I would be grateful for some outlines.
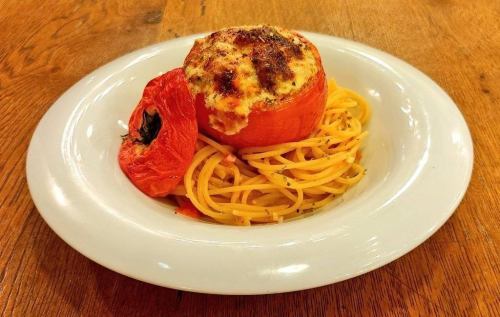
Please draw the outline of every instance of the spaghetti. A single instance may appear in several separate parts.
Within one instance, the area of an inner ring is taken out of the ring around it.
[[[244,148],[238,151],[229,146],[220,144],[202,134],[198,136],[197,148],[194,158],[184,177],[184,182],[178,186],[172,194],[187,197],[200,212],[220,223],[236,225],[250,225],[254,223],[280,222],[300,217],[329,203],[337,196],[342,194],[351,186],[359,182],[365,173],[365,169],[360,163],[361,155],[360,148],[367,132],[362,130],[370,115],[370,108],[365,99],[349,89],[338,87],[332,79],[328,81],[328,96],[324,114],[320,126],[309,138],[299,141],[263,147]]]

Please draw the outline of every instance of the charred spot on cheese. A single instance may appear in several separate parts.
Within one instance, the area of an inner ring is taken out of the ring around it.
[[[238,89],[234,86],[233,81],[236,75],[234,71],[235,70],[225,69],[220,72],[214,74],[214,79],[215,87],[216,91],[223,95],[236,94],[238,93]]]
[[[294,74],[288,65],[284,52],[274,47],[265,45],[267,46],[257,46],[252,50],[251,59],[261,86],[268,91],[274,92],[276,88],[277,79],[289,80],[294,78]]]
[[[292,55],[297,58],[303,58],[303,54],[301,48],[301,44],[295,42],[291,39],[285,37],[269,26],[263,26],[263,27],[246,30],[244,29],[238,30],[234,42],[239,46],[253,45],[256,47],[261,46],[265,46],[279,50],[286,54],[287,58]]]
[[[184,62],[184,69],[190,90],[194,94],[204,94],[206,107],[213,110],[210,121],[212,127],[229,135],[237,133],[248,124],[248,117],[254,107],[272,107],[279,102],[297,93],[307,86],[321,67],[318,53],[314,46],[302,36],[294,32],[273,26],[246,26],[225,29],[215,32],[204,38],[196,41],[191,51]]]

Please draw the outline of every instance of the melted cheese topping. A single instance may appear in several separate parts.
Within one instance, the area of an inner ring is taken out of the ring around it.
[[[258,106],[273,107],[280,101],[302,90],[314,76],[320,68],[319,61],[315,54],[316,50],[311,43],[299,34],[278,27],[264,26],[250,26],[225,29],[214,33],[202,39],[197,40],[185,62],[184,68],[190,89],[193,94],[204,94],[206,106],[213,111],[209,118],[212,127],[228,135],[236,134],[248,124],[248,117],[254,107]]]

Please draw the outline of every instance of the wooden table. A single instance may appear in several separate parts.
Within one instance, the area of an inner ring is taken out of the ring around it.
[[[0,310],[4,316],[152,315],[301,316],[345,315],[350,316],[418,316],[437,315],[500,316],[499,258],[500,212],[499,190],[500,170],[500,151],[498,127],[500,120],[500,2],[488,0],[474,1],[447,0],[397,1],[289,1],[203,1],[109,1],[12,1],[0,1],[0,259]],[[374,272],[337,284],[300,292],[263,296],[219,296],[190,293],[148,285],[117,274],[90,261],[71,248],[52,232],[39,215],[29,195],[25,173],[25,153],[35,125],[57,97],[88,72],[123,54],[152,43],[230,25],[255,24],[261,22],[330,34],[362,42],[386,51],[407,61],[426,73],[441,85],[457,103],[469,124],[475,144],[475,167],[469,190],[453,217],[429,240],[404,257]]]

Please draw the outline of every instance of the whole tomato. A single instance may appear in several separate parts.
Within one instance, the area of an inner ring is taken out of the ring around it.
[[[182,68],[177,68],[151,80],[145,87],[142,98],[130,117],[128,134],[124,139],[119,152],[119,163],[122,170],[137,188],[151,197],[162,197],[170,193],[182,179],[193,158],[198,131],[194,101],[188,89]]]

